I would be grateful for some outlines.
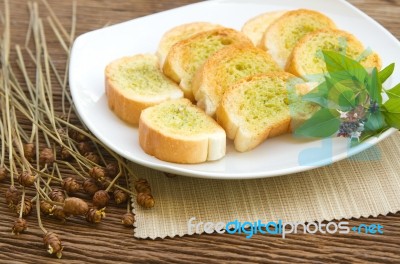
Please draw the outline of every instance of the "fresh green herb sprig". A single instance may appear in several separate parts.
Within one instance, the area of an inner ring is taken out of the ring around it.
[[[305,101],[313,102],[321,106],[321,109],[303,124],[295,130],[295,134],[300,136],[324,138],[335,135],[342,137],[350,138],[353,143],[361,142],[371,137],[379,134],[391,127],[400,129],[400,83],[392,88],[387,90],[383,88],[382,84],[392,75],[395,66],[394,62],[379,72],[375,67],[369,74],[366,70],[360,63],[341,54],[331,51],[322,51],[328,72],[324,75],[325,80],[316,89],[301,98]],[[383,99],[384,93],[387,100]]]

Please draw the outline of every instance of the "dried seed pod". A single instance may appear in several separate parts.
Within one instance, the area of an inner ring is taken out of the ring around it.
[[[14,224],[12,228],[12,233],[18,235],[26,230],[27,230],[27,222],[26,220],[22,218],[19,218],[14,221]]]
[[[63,257],[62,256],[63,247],[61,241],[57,235],[55,233],[51,232],[48,232],[44,235],[43,240],[43,241],[48,253],[51,254],[57,254],[55,255],[59,258]]]
[[[67,148],[63,147],[61,147],[60,154],[61,159],[65,161],[71,160],[72,156],[70,152]]]
[[[85,180],[82,185],[83,185],[83,190],[90,195],[94,195],[99,189],[99,188],[96,181],[92,178],[89,178]]]
[[[5,194],[5,197],[7,205],[11,208],[15,207],[20,201],[21,200],[21,196],[19,191],[16,187],[12,186],[10,186],[7,190]]]
[[[137,203],[141,206],[148,209],[154,207],[155,201],[152,195],[148,193],[138,193],[137,196]]]
[[[87,203],[83,200],[79,198],[74,197],[70,197],[66,199],[65,198],[63,210],[66,215],[73,215],[75,216],[80,215],[84,215],[88,212],[89,208]]]
[[[103,208],[108,204],[110,197],[108,193],[104,190],[100,190],[96,192],[93,197],[93,205],[97,207],[98,208]]]
[[[99,164],[100,160],[100,157],[96,154],[93,152],[86,152],[84,155],[86,159],[87,159],[92,162],[96,164]]]
[[[139,179],[134,182],[134,186],[138,194],[139,193],[146,193],[150,194],[151,193],[151,189],[150,185],[146,179]]]
[[[77,145],[78,150],[80,154],[84,155],[84,154],[92,151],[92,148],[90,143],[88,142],[79,142]]]
[[[0,167],[0,182],[1,182],[7,178],[8,174],[8,172],[5,167]]]
[[[55,207],[56,206],[54,206],[47,202],[42,200],[41,202],[40,200],[40,210],[44,215],[48,215],[52,214]]]
[[[33,206],[31,201],[29,200],[25,200],[24,202],[20,201],[17,205],[15,209],[16,212],[19,216],[21,209],[22,211],[22,216],[27,216],[31,213],[32,209]]]
[[[39,162],[41,165],[48,164],[46,165],[51,165],[54,161],[55,160],[53,150],[49,148],[43,148],[41,152],[40,151]]]
[[[61,222],[65,222],[67,217],[69,216],[67,215],[66,215],[63,209],[63,207],[59,206],[54,206],[50,215],[51,215],[57,219],[63,221]]]
[[[101,222],[101,221],[105,216],[105,208],[98,210],[94,208],[90,208],[86,215],[86,220],[90,223],[94,223],[96,224]]]
[[[77,192],[81,189],[81,185],[75,179],[71,177],[66,177],[68,178],[63,179],[62,184],[61,182],[62,189],[68,192],[69,193],[73,193]]]
[[[176,174],[168,173],[164,172],[164,175],[169,178],[174,178],[178,176]]]
[[[68,133],[71,138],[76,141],[79,142],[87,141],[89,139],[86,136],[79,132],[75,130],[69,130],[69,133]]]
[[[35,145],[32,143],[26,143],[28,144],[23,144],[23,150],[25,158],[30,162],[32,162],[34,159],[36,155]]]
[[[117,163],[113,162],[111,163],[107,163],[105,171],[106,169],[107,176],[112,177],[110,178],[114,178],[119,172],[119,167]]]
[[[129,227],[133,227],[133,226],[135,219],[133,214],[131,213],[127,213],[122,216],[122,220],[121,221],[124,226]]]
[[[36,179],[37,178],[30,173],[32,172],[24,171],[22,173],[18,175],[18,179],[17,180],[22,186],[27,187],[33,186],[34,183]]]
[[[54,188],[48,195],[51,200],[55,202],[62,203],[64,202],[65,198],[64,192],[61,190],[57,188]]]
[[[115,189],[113,193],[114,197],[114,200],[117,205],[120,204],[125,203],[128,199],[128,194],[126,192],[119,189]]]
[[[106,174],[105,170],[103,168],[96,166],[89,170],[89,175],[94,179],[101,182],[105,178]]]

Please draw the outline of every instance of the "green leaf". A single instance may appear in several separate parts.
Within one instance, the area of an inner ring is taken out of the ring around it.
[[[383,106],[383,107],[387,112],[394,113],[400,113],[400,98],[392,98],[394,99],[389,99]]]
[[[383,114],[379,111],[372,113],[367,117],[368,119],[366,123],[365,124],[365,129],[368,131],[376,131],[382,129],[386,124],[385,125],[385,120]]]
[[[331,87],[329,88],[328,97],[329,101],[333,102],[331,108],[335,109],[339,109],[343,111],[347,111],[352,109],[355,105],[355,94],[353,90],[344,85],[339,82],[333,83],[333,80],[330,78],[326,78],[326,82],[328,87]]]
[[[386,120],[387,124],[398,129],[400,129],[400,98],[392,98],[394,99],[389,99],[383,106],[383,110],[382,112],[385,117],[385,122]]]
[[[326,66],[330,76],[335,80],[335,81],[357,79],[360,83],[364,83],[365,79],[367,78],[368,74],[364,67],[358,62],[339,53],[332,51],[322,51],[325,60]]]
[[[395,63],[393,63],[389,65],[379,72],[379,74],[378,74],[380,82],[383,83],[391,76],[393,72],[395,67]]]
[[[386,93],[390,99],[400,98],[400,83],[398,84],[391,89],[390,90],[386,90]]]
[[[327,107],[329,106],[328,97],[328,92],[329,90],[327,85],[326,82],[322,82],[324,83],[319,84],[319,86],[314,89],[313,90],[302,97],[302,100],[305,101],[313,102],[323,107]]]
[[[339,114],[337,111],[333,111],[323,108],[317,112],[308,120],[301,126],[295,130],[295,135],[299,135],[309,137],[316,137],[321,138],[328,137],[332,135],[338,131],[340,124]]]
[[[380,106],[382,102],[382,94],[381,96],[382,90],[382,85],[380,81],[379,80],[378,72],[376,68],[375,67],[372,71],[367,83],[366,88],[372,100],[376,101]]]

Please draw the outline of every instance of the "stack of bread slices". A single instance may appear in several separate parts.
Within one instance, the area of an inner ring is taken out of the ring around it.
[[[206,22],[196,22],[177,26],[165,33],[160,42],[156,55],[142,54],[122,58],[112,62],[106,68],[106,91],[109,106],[119,118],[131,125],[138,126],[140,145],[146,153],[164,161],[179,163],[197,163],[221,159],[226,153],[226,138],[233,140],[236,150],[241,152],[248,151],[258,146],[266,139],[290,132],[307,119],[318,110],[318,106],[301,100],[302,96],[317,86],[326,70],[323,60],[319,54],[321,50],[329,50],[341,52],[352,58],[357,59],[367,68],[381,68],[381,61],[376,53],[365,54],[363,44],[352,34],[336,28],[335,23],[325,15],[313,10],[298,9],[290,11],[278,11],[263,13],[245,23],[241,31]]]

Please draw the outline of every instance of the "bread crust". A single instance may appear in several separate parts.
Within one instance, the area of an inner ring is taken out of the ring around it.
[[[259,68],[263,67],[265,71],[262,72],[260,69],[252,70],[254,73],[248,75],[253,75],[275,71],[281,71],[279,67],[269,54],[262,50],[251,45],[241,44],[237,44],[222,49],[210,56],[203,65],[197,72],[193,80],[192,90],[198,106],[206,112],[209,116],[214,116],[223,94],[228,87],[233,84],[225,82],[224,78],[228,77],[229,72],[236,70],[237,65],[232,65],[228,68],[223,68],[233,60],[239,58],[243,58],[243,56],[254,56],[258,58],[252,62],[262,63]],[[249,63],[245,61],[244,64]],[[246,75],[241,78],[247,77]]]
[[[278,64],[280,66],[283,68],[285,67],[286,63],[292,49],[288,50],[287,46],[278,43],[282,40],[282,36],[284,29],[288,27],[291,21],[300,22],[299,17],[305,17],[309,19],[317,20],[321,23],[320,28],[316,28],[315,30],[322,28],[336,28],[335,23],[329,18],[323,14],[319,12],[313,10],[303,9],[298,9],[296,10],[288,11],[273,22],[267,29],[264,34],[260,44],[261,47],[269,52]]]
[[[307,45],[311,43],[312,39],[322,37],[325,35],[330,37],[333,36],[338,39],[345,39],[347,49],[351,49],[358,52],[360,54],[364,51],[364,47],[362,43],[352,34],[342,30],[334,29],[325,29],[321,30],[315,31],[306,35],[302,38],[300,40],[293,50],[288,60],[286,65],[285,70],[295,75],[306,79],[307,80],[313,80],[307,77],[308,74],[317,74],[322,72],[310,72],[303,68],[304,61],[301,57],[302,53]],[[362,62],[363,66],[370,67],[376,67],[380,69],[382,64],[380,57],[375,53],[373,53],[367,57],[366,61]],[[312,56],[316,56],[313,53]]]
[[[252,150],[268,138],[278,136],[289,132],[291,120],[289,109],[289,105],[286,112],[279,121],[273,124],[269,124],[256,131],[252,131],[243,125],[241,119],[244,117],[238,117],[235,109],[230,108],[230,101],[234,99],[228,97],[231,97],[233,92],[238,91],[247,83],[256,82],[265,78],[274,78],[276,77],[287,81],[290,78],[297,78],[293,75],[285,72],[274,72],[272,73],[260,74],[243,79],[238,82],[227,90],[223,97],[222,102],[217,109],[216,115],[217,117],[217,121],[226,131],[228,138],[234,140],[235,149],[240,152]]]
[[[213,23],[198,21],[200,22],[195,22],[179,25],[165,32],[160,41],[156,54],[159,58],[161,67],[163,66],[169,51],[174,44],[180,41],[190,37],[198,33],[217,28],[221,28],[222,26],[215,24],[211,24]]]
[[[164,74],[179,84],[184,93],[184,97],[195,103],[195,99],[192,90],[192,81],[197,70],[207,58],[202,61],[198,67],[194,70],[193,75],[184,69],[193,66],[194,57],[198,51],[190,48],[190,45],[197,43],[203,43],[204,40],[212,36],[218,36],[227,40],[225,46],[242,43],[244,44],[253,45],[251,41],[242,33],[233,29],[227,28],[218,28],[216,29],[198,33],[191,37],[178,42],[172,46],[166,58],[163,68]]]
[[[119,86],[113,79],[113,74],[115,74],[116,68],[118,66],[132,60],[151,60],[154,65],[155,69],[157,69],[157,59],[154,55],[146,54],[139,54],[134,56],[121,58],[110,63],[105,70],[105,90],[109,108],[122,120],[130,125],[138,125],[141,112],[143,110],[150,106],[154,105],[166,100],[181,98],[183,97],[183,92],[171,81],[164,77],[166,82],[169,82],[169,85],[177,87],[168,94],[156,96],[141,96],[136,94],[132,91]],[[162,73],[159,69],[159,74],[162,75]]]
[[[208,123],[210,121],[210,129],[207,133],[203,132],[195,135],[181,135],[176,133],[172,134],[167,131],[163,130],[151,121],[151,107],[142,112],[139,123],[139,143],[143,150],[148,154],[154,156],[159,159],[170,162],[186,164],[190,164],[201,163],[206,161],[217,160],[221,158],[225,155],[226,147],[226,135],[224,130],[212,119],[206,115],[202,111],[198,109],[201,118],[206,118]],[[194,107],[187,99],[179,99],[182,100],[186,100],[185,105],[192,105],[189,107]]]
[[[277,19],[281,17],[283,14],[287,12],[287,10],[281,10],[279,11],[274,11],[263,13],[252,18],[247,21],[243,26],[241,30],[246,36],[248,36],[255,46],[258,47],[262,48],[263,47],[262,42],[263,36],[268,27]]]

